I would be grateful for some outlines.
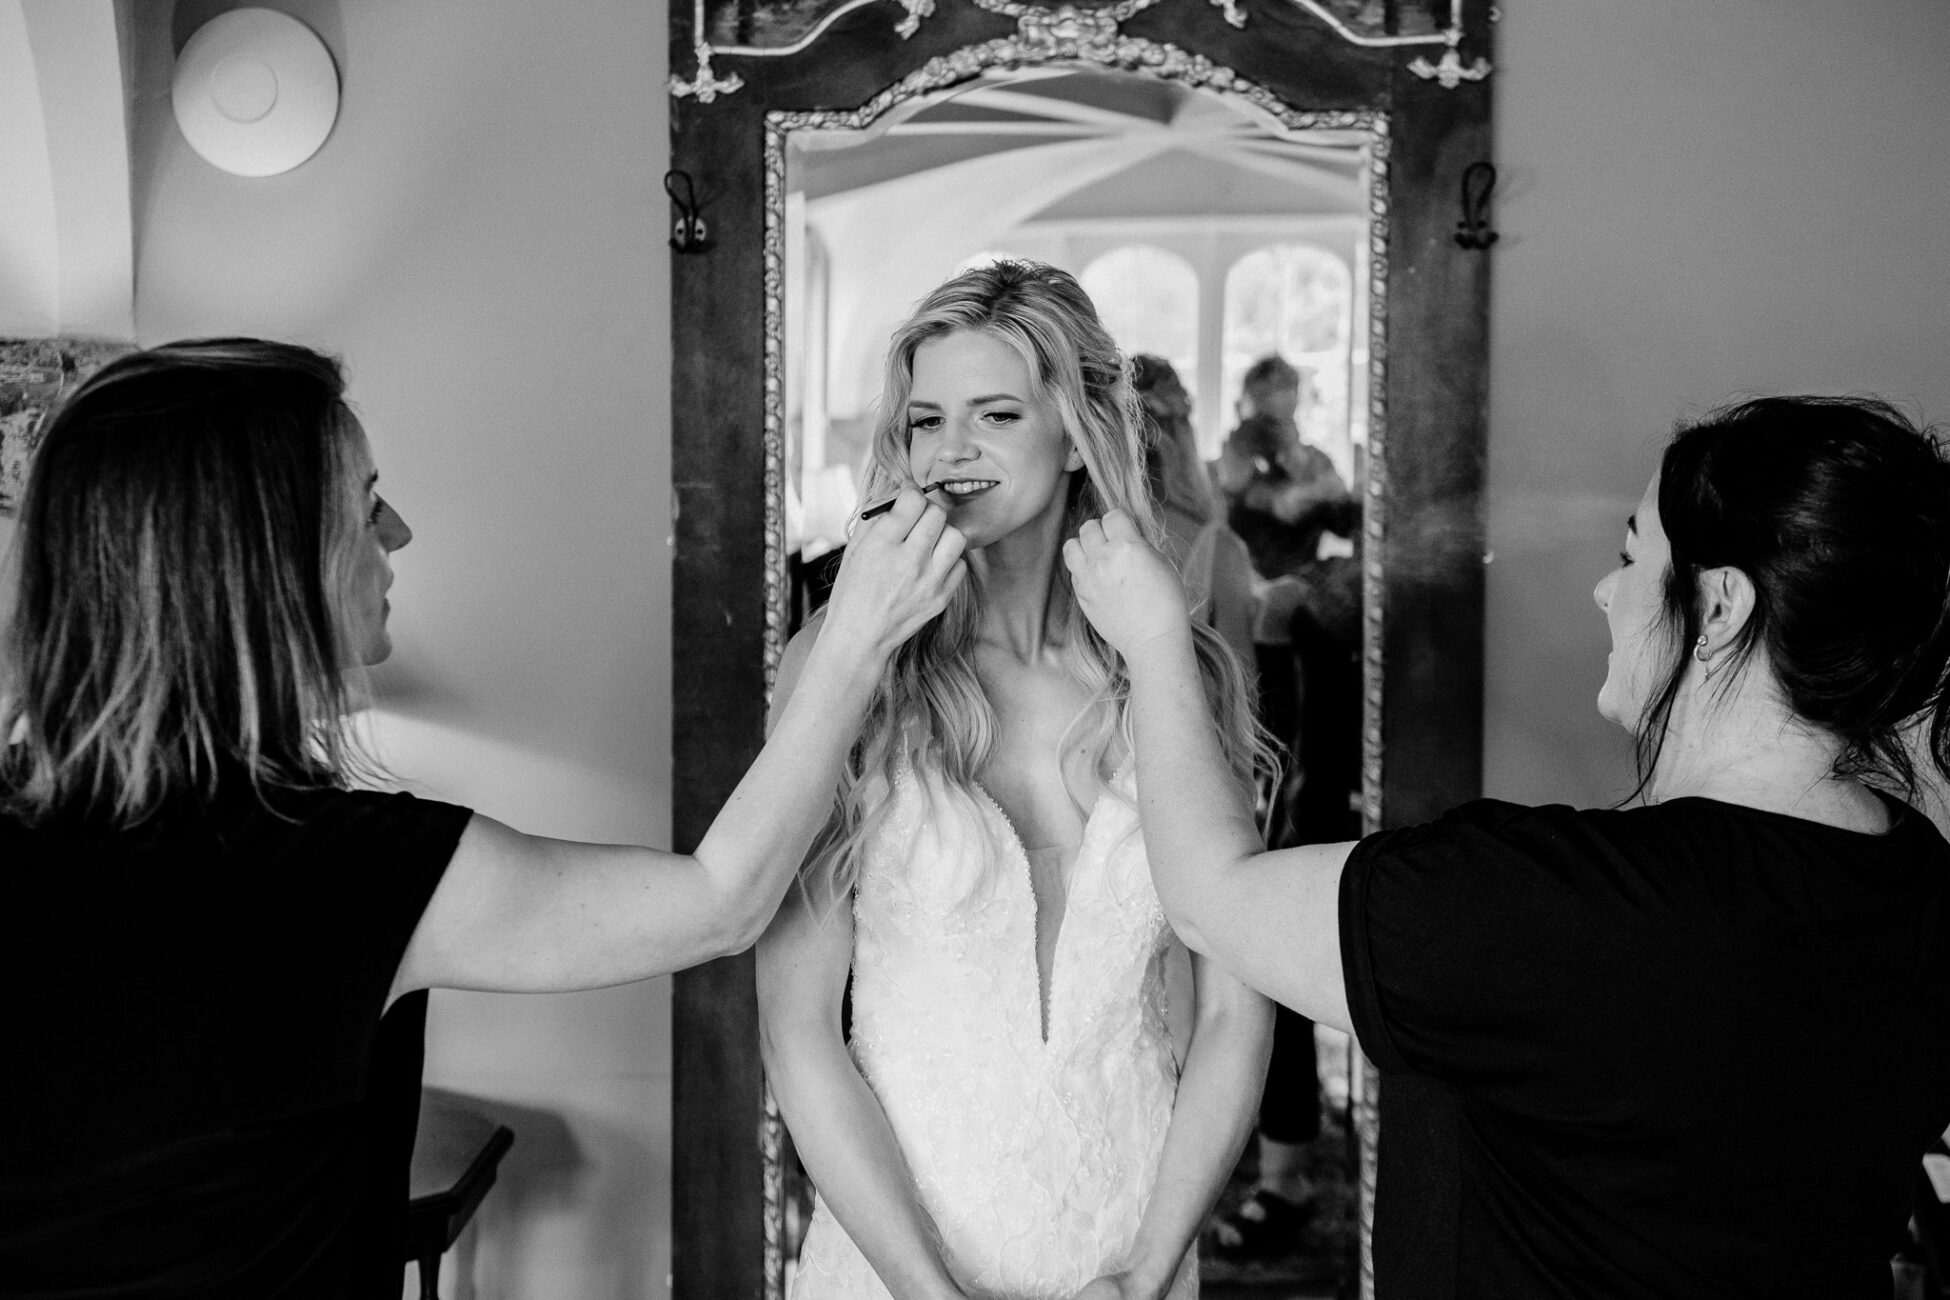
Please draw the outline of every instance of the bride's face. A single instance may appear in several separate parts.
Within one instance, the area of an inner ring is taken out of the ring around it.
[[[915,352],[907,411],[909,471],[919,483],[946,483],[945,490],[930,495],[947,509],[950,522],[964,534],[971,549],[983,547],[1064,511],[1070,477],[1083,463],[1052,404],[1039,398],[1025,361],[1014,348],[986,332],[964,328],[926,341]]]

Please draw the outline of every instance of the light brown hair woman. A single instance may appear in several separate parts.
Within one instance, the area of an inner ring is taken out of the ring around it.
[[[54,417],[33,470],[14,542],[16,574],[0,772],[0,980],[11,992],[0,1021],[13,1061],[0,1075],[0,1277],[11,1294],[163,1297],[398,1294],[405,1181],[372,1116],[376,1026],[395,998],[430,986],[523,992],[580,989],[645,978],[748,947],[772,913],[830,800],[841,763],[889,654],[942,607],[962,575],[959,534],[915,492],[857,536],[835,590],[827,634],[802,671],[818,685],[778,718],[772,738],[693,854],[542,839],[450,805],[350,788],[360,762],[346,734],[347,677],[386,657],[391,559],[412,534],[379,487],[370,448],[331,359],[289,344],[224,338],[168,345],[115,360],[79,389]]]

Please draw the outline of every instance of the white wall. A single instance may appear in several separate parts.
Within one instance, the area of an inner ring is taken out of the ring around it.
[[[311,24],[331,45],[344,84],[341,118],[321,152],[290,174],[253,181],[216,172],[182,141],[169,110],[172,6],[137,1],[134,163],[137,228],[136,330],[142,343],[221,331],[288,337],[343,353],[388,495],[418,534],[396,560],[393,625],[397,654],[378,682],[392,705],[377,727],[387,759],[412,785],[536,833],[665,844],[669,813],[668,282],[662,173],[668,158],[663,7],[629,0],[404,0],[383,4],[293,0],[276,5]],[[428,1082],[495,1101],[519,1132],[474,1244],[449,1264],[450,1288],[466,1272],[477,1294],[573,1300],[661,1295],[668,1266],[669,986],[656,982],[572,998],[437,994],[429,1033]],[[225,6],[205,3],[184,14],[199,22]]]
[[[38,337],[59,334],[126,339],[131,329],[131,235],[123,67],[118,48],[116,11],[112,0],[0,0],[0,336]]]
[[[0,334],[38,338],[58,331],[57,289],[58,249],[51,169],[39,78],[30,45],[26,17],[19,0],[0,0],[0,176],[5,178],[4,191],[0,191]]]
[[[1486,783],[1489,793],[1525,801],[1610,802],[1630,788],[1626,741],[1592,711],[1608,644],[1589,589],[1610,565],[1672,421],[1742,394],[1779,391],[1877,391],[1950,422],[1950,95],[1950,7],[1937,0],[1679,3],[1675,0],[1504,0],[1495,81],[1498,168],[1492,334],[1486,713]]]

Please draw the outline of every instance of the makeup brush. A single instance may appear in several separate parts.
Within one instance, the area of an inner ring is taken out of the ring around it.
[[[862,522],[875,518],[891,509],[897,498],[888,498],[861,511],[858,517]],[[921,489],[924,495],[945,486],[944,482],[938,481],[925,485]]]

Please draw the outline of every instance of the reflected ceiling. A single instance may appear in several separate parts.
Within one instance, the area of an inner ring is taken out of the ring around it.
[[[795,133],[793,140],[808,163],[794,177],[816,209],[820,200],[926,176],[931,186],[958,180],[993,181],[1003,154],[1014,207],[1021,211],[1025,192],[1038,195],[1028,220],[1082,220],[1141,212],[1156,215],[1301,215],[1345,212],[1359,204],[1361,163],[1358,151],[1312,133],[1306,141],[1280,138],[1267,122],[1232,102],[1173,83],[1083,71],[1016,72],[1004,83],[978,81],[954,97],[891,113],[871,132]],[[979,196],[979,187],[956,191]]]

